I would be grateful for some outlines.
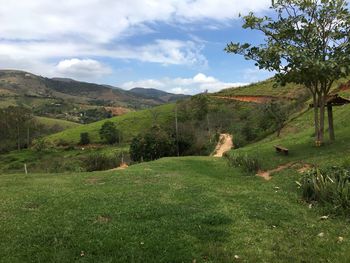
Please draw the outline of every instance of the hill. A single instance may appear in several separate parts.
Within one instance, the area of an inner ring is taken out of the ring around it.
[[[293,168],[274,174],[272,180],[266,181],[261,178],[244,174],[240,168],[230,168],[223,159],[204,157],[185,157],[179,158],[166,158],[153,162],[135,165],[125,170],[91,173],[60,174],[56,176],[45,174],[15,175],[0,175],[1,214],[9,220],[2,220],[0,247],[0,257],[6,262],[21,262],[29,257],[44,261],[70,262],[78,258],[89,262],[104,261],[123,262],[127,261],[144,262],[160,262],[164,260],[171,262],[232,262],[236,260],[247,262],[307,262],[324,261],[341,262],[350,257],[350,228],[345,219],[330,217],[326,220],[319,220],[325,214],[322,207],[302,202],[296,182],[302,176]],[[304,162],[343,161],[350,149],[349,122],[342,123],[339,116],[349,112],[348,108],[336,112],[339,141],[335,145],[322,147],[320,155],[311,146],[309,132],[290,133],[282,139],[291,149],[291,157],[277,157],[272,148],[273,141],[260,143],[238,151],[253,151],[266,160],[270,167],[277,165],[273,162],[282,158],[284,163],[301,157]],[[295,125],[303,123],[296,120]]]
[[[115,123],[118,128],[122,131],[123,136],[123,140],[128,142],[135,136],[142,131],[147,130],[154,123],[161,124],[159,125],[165,124],[170,121],[174,118],[174,104],[166,104],[150,109],[127,113],[121,116],[115,117],[97,122],[92,123],[66,130],[56,134],[51,135],[47,137],[48,141],[56,144],[63,141],[67,143],[76,144],[80,141],[80,133],[84,132],[88,132],[90,139],[92,143],[100,143],[99,131],[102,126],[106,121],[110,121]]]
[[[113,114],[138,109],[147,108],[163,104],[169,101],[174,101],[184,97],[159,91],[162,96],[148,96],[135,92],[131,92],[106,85],[101,85],[77,81],[65,78],[47,78],[35,75],[27,72],[11,70],[0,70],[0,107],[3,107],[20,105],[31,108],[37,115],[57,118],[70,120],[78,122],[81,121],[80,115],[85,113],[88,109],[97,109],[103,111],[110,110]]]
[[[70,262],[76,260],[91,262],[239,262],[345,262],[350,256],[350,229],[347,215],[341,217],[329,216],[329,210],[317,203],[310,204],[303,201],[298,184],[302,176],[298,170],[308,166],[350,165],[350,125],[349,121],[350,105],[334,108],[337,141],[333,144],[327,143],[321,147],[315,147],[313,142],[312,111],[306,108],[292,115],[288,123],[283,129],[279,138],[271,134],[262,140],[230,152],[227,156],[240,155],[258,158],[263,171],[274,169],[281,165],[291,164],[285,168],[271,174],[271,180],[267,181],[251,173],[244,172],[241,167],[231,167],[224,158],[196,157],[164,158],[157,161],[133,165],[126,169],[90,173],[44,174],[0,174],[0,214],[4,218],[0,230],[0,257],[5,262],[23,262],[29,257],[44,261]],[[150,123],[155,114],[145,111],[119,117],[113,120],[133,131],[141,130],[143,125]],[[291,153],[287,156],[277,154],[273,147],[276,143],[288,148]],[[158,107],[172,117],[173,104]],[[257,104],[237,102],[241,106],[240,111],[246,111],[248,106]],[[142,116],[146,116],[146,122],[135,128],[130,128],[142,121]],[[67,139],[77,131],[78,127],[65,134]],[[88,126],[93,130],[101,123]],[[350,95],[347,90],[342,95]],[[71,157],[66,150],[64,155]]]
[[[173,102],[174,102],[181,99],[189,98],[190,96],[182,94],[174,94],[155,89],[149,88],[142,88],[138,87],[130,90],[128,91],[134,94],[136,94],[149,99],[153,99],[158,100],[164,103]]]

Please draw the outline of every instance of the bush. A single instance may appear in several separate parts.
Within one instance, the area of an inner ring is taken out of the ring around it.
[[[130,155],[132,160],[137,162],[142,161],[149,161],[158,159],[163,157],[172,156],[176,155],[176,146],[175,141],[166,131],[162,130],[159,126],[155,125],[144,135],[140,135],[134,138],[133,139],[130,146]]]
[[[90,143],[90,141],[89,134],[86,132],[84,132],[80,134],[80,140],[79,144],[82,145],[86,145]]]
[[[83,159],[85,160],[83,160],[86,170],[86,171],[90,172],[95,171],[101,171],[115,168],[120,166],[120,165],[122,161],[122,154],[118,153],[111,154],[101,153],[94,153]]]
[[[258,158],[254,156],[250,156],[247,154],[242,154],[238,153],[236,154],[228,154],[224,155],[227,159],[230,166],[235,167],[240,167],[245,171],[248,173],[256,173],[259,169],[260,171],[261,166],[260,162]]]
[[[322,204],[330,205],[332,210],[337,213],[350,212],[350,170],[345,168],[337,167],[333,167],[320,170],[321,169],[315,169],[308,172],[302,177],[301,184],[303,198],[308,202],[312,201],[316,201]]]
[[[100,136],[101,139],[109,144],[119,143],[120,141],[120,132],[116,127],[116,126],[113,122],[109,121],[106,121],[102,126],[99,132]]]
[[[32,149],[36,151],[37,152],[41,152],[47,149],[47,143],[44,138],[39,138],[35,140],[33,144]]]

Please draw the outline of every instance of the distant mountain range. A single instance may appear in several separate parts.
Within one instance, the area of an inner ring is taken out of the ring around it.
[[[129,91],[119,88],[107,85],[103,85],[78,81],[67,78],[48,78],[32,74],[28,72],[13,70],[0,70],[0,107],[22,105],[34,109],[39,115],[55,117],[59,114],[61,119],[65,115],[70,115],[74,109],[77,112],[73,114],[76,115],[83,110],[101,108],[107,109],[113,112],[125,112],[120,108],[131,110],[147,108],[190,97],[186,95],[173,94],[154,89],[135,88]],[[56,115],[52,105],[61,105]],[[113,111],[113,108],[119,109],[117,111]]]
[[[144,98],[157,100],[164,103],[176,101],[180,99],[184,99],[189,97],[188,95],[178,94],[174,94],[155,89],[149,88],[136,87],[128,91],[133,94],[144,97]]]

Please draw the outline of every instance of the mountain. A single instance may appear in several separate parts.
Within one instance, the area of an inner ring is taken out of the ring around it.
[[[86,114],[86,110],[91,114],[105,116],[105,114],[96,114],[90,110],[109,111],[113,114],[126,112],[133,110],[148,108],[188,97],[183,95],[177,95],[155,90],[140,93],[139,89],[133,92],[110,86],[78,81],[67,78],[48,78],[17,70],[0,70],[0,107],[4,107],[20,105],[31,108],[36,115],[63,119],[72,121],[81,122],[81,116]]]
[[[154,99],[164,103],[172,102],[190,97],[189,95],[179,94],[174,94],[155,89],[149,88],[136,87],[128,91],[136,95],[142,96],[142,97],[150,99]]]

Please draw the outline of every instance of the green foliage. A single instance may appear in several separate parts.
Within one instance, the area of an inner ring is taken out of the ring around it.
[[[111,112],[106,110],[103,108],[97,108],[95,109],[89,109],[81,112],[79,113],[83,116],[80,119],[81,122],[85,124],[90,123],[91,123],[105,119],[111,118],[112,117],[112,113]]]
[[[110,121],[106,121],[102,126],[99,132],[101,140],[102,140],[109,144],[119,143],[121,134],[114,123]]]
[[[80,134],[80,140],[79,144],[82,145],[86,145],[90,143],[89,133],[88,132],[84,132]]]
[[[276,78],[281,84],[296,83],[304,85],[313,95],[314,117],[316,141],[323,143],[324,139],[324,117],[326,100],[332,85],[335,81],[350,74],[350,43],[348,39],[350,32],[350,14],[345,0],[311,1],[275,0],[270,8],[276,13],[273,17],[257,17],[252,13],[244,17],[244,23],[243,28],[257,30],[264,34],[264,43],[260,45],[233,43],[228,44],[225,50],[230,53],[243,55],[247,59],[256,61],[256,66],[277,73]],[[328,116],[332,124],[332,118]]]
[[[111,154],[105,153],[96,152],[96,153],[91,154],[83,158],[84,168],[85,166],[86,171],[90,172],[95,171],[101,171],[115,168],[119,166],[121,166],[120,165],[122,161],[122,154],[120,153],[115,153]]]
[[[241,167],[246,173],[251,174],[255,173],[261,169],[261,165],[260,161],[256,156],[252,155],[236,153],[232,153],[234,154],[226,154],[225,157],[227,160],[230,166],[235,167]]]
[[[148,131],[144,135],[140,135],[134,138],[131,143],[130,148],[130,155],[132,160],[137,162],[142,161],[149,161],[158,159],[162,157],[171,156],[176,155],[176,147],[175,140],[165,131],[159,127],[160,126],[155,125]]]
[[[306,173],[303,177],[301,181],[302,190],[303,198],[307,201],[316,201],[331,206],[331,208],[334,212],[346,214],[350,211],[350,170],[345,168],[337,167],[330,167],[332,168],[316,169],[312,170]]]
[[[36,151],[37,152],[42,152],[46,149],[48,148],[47,141],[43,138],[39,138],[35,140],[33,144],[32,149]]]

